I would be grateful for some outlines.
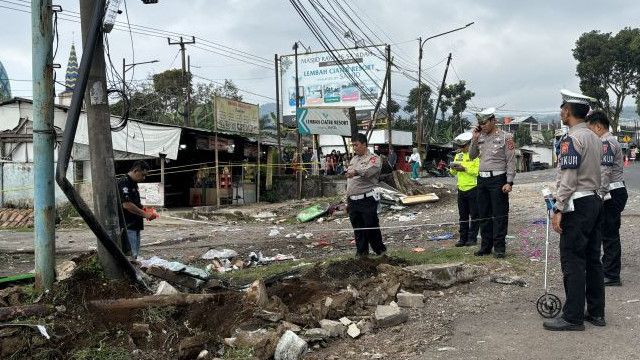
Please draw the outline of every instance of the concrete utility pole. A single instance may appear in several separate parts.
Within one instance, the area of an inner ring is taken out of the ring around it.
[[[280,99],[279,71],[279,63],[278,54],[275,54],[274,57],[275,77],[276,83],[276,123],[277,131],[278,161],[277,174],[280,175],[284,173],[282,166],[283,159],[282,154],[282,145],[281,140],[282,136],[281,129]]]
[[[297,170],[298,188],[298,199],[302,199],[303,185],[302,158],[302,141],[300,131],[298,128],[297,139],[297,149],[298,159],[294,159],[294,162],[298,162],[299,169]],[[300,42],[296,41],[293,46],[294,53],[295,71],[295,96],[296,124],[298,121],[297,114],[300,103],[299,87],[298,66],[298,46]]]
[[[178,42],[172,42],[170,38],[167,38],[169,45],[179,45],[180,47],[182,62],[182,85],[185,87],[190,87],[190,84],[187,84],[185,77],[187,73],[185,53],[186,50],[185,45],[191,44],[195,44],[195,38],[193,35],[191,41],[184,41],[182,36]],[[189,100],[187,96],[185,96],[185,102],[184,121],[184,125],[188,127],[191,126],[190,121],[190,115],[188,110],[189,108]],[[189,90],[186,91],[189,93]]]
[[[423,132],[424,132],[423,125],[423,114],[422,107],[423,109],[422,98],[422,90],[421,86],[422,74],[421,63],[423,56],[423,49],[426,42],[431,39],[464,29],[474,24],[474,22],[470,22],[464,26],[441,33],[427,37],[423,42],[422,37],[418,38],[419,47],[418,68],[418,98],[417,121],[417,146],[421,154],[422,150]]]
[[[101,35],[97,41],[86,90],[84,97],[88,124],[89,147],[91,162],[92,186],[94,209],[96,216],[111,238],[115,243],[119,244],[120,231],[118,202],[119,194],[115,185],[115,174],[110,122],[110,115],[106,91],[106,79],[103,40]],[[83,44],[86,43],[94,6],[105,6],[105,0],[80,0],[81,24]],[[98,255],[106,275],[111,278],[123,278],[123,273],[104,246],[98,240],[97,245]]]
[[[32,47],[33,107],[33,132],[34,170],[34,247],[35,257],[36,289],[41,290],[50,289],[55,280],[55,210],[54,187],[54,155],[55,131],[53,121],[54,116],[53,45],[52,4],[51,0],[32,0]]]
[[[390,45],[386,45],[387,65],[387,120],[388,142],[388,149],[391,150],[393,142],[392,141],[392,114],[390,108],[392,104],[391,81],[391,68],[392,62]]]
[[[429,136],[433,130],[436,126],[437,116],[439,105],[440,107],[441,100],[446,82],[447,75],[449,66],[451,61],[452,55],[450,52],[449,54],[444,74],[436,104],[434,109],[433,124],[432,128],[428,130],[430,130],[427,134],[427,139],[426,144],[428,148],[428,146],[430,142],[429,140]]]

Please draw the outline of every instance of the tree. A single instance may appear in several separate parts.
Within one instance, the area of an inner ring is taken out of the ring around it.
[[[580,87],[582,92],[595,98],[599,106],[607,113],[611,120],[611,125],[615,132],[618,127],[619,118],[623,108],[625,97],[637,95],[640,78],[640,29],[624,28],[614,36],[610,33],[601,33],[597,30],[582,34],[576,42],[576,46],[573,50],[573,56],[578,62],[576,73],[580,80]]]
[[[446,143],[452,140],[456,135],[461,133],[470,127],[470,123],[466,118],[462,118],[461,114],[466,110],[467,103],[476,93],[466,89],[466,82],[462,80],[457,83],[448,85],[443,88],[439,111],[441,114],[440,122],[435,119],[434,128],[430,137],[439,143]],[[450,116],[446,119],[446,112],[451,112]]]
[[[193,109],[192,116],[197,127],[214,130],[214,118],[215,112],[213,100],[215,96],[218,96],[228,98],[239,101],[242,101],[242,97],[239,93],[239,90],[231,80],[227,80],[221,85],[217,85],[209,83],[207,84],[200,83],[196,85],[196,89],[194,93],[192,109]]]
[[[419,89],[417,86],[410,90],[408,99],[404,109],[405,112],[411,113],[415,112],[415,116],[407,118],[407,121],[413,122],[413,126],[414,131],[417,131],[418,108],[420,104],[420,98],[422,98],[422,114],[423,126],[422,130],[424,136],[428,119],[432,119],[434,108],[434,103],[430,98],[433,92],[431,88],[426,84],[421,84],[420,87],[421,90],[419,95]]]
[[[544,145],[549,147],[553,145],[555,136],[555,131],[550,129],[546,130],[541,130],[541,133]]]
[[[519,125],[514,135],[514,141],[517,147],[521,147],[527,145],[532,145],[533,142],[529,126],[523,125]]]

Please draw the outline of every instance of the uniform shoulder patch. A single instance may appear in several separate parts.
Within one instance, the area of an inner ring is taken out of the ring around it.
[[[611,143],[607,140],[603,140],[605,141],[602,141],[602,156],[601,165],[604,166],[614,166],[615,164],[615,157],[614,150]]]
[[[122,190],[124,194],[128,194],[129,192],[128,186],[127,188],[125,185],[122,189]]]
[[[561,169],[576,169],[580,167],[581,161],[581,155],[576,149],[574,145],[573,140],[570,136],[568,136],[560,142],[560,152],[558,160]]]
[[[514,150],[515,148],[515,146],[514,141],[512,137],[507,137],[505,140],[506,146],[508,150]]]

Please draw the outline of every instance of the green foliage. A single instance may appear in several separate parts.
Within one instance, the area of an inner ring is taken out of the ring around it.
[[[218,85],[210,83],[195,83],[195,90],[190,74],[185,74],[184,81],[181,69],[171,69],[150,77],[151,83],[144,84],[127,89],[130,105],[130,118],[153,122],[157,122],[178,125],[184,125],[186,90],[189,86],[192,90],[191,99],[190,116],[193,126],[212,130],[214,126],[214,107],[213,100],[214,96],[220,96],[240,101],[242,100],[239,90],[231,80],[227,80],[222,84]],[[121,100],[110,106],[112,114],[120,116],[123,112],[123,105]]]
[[[546,146],[552,146],[554,141],[555,135],[554,130],[548,129],[550,130],[541,130],[541,134],[543,139],[543,144]]]
[[[640,29],[624,28],[615,35],[608,33],[602,33],[597,30],[582,34],[576,42],[576,46],[573,50],[573,56],[578,62],[576,72],[580,80],[580,87],[583,93],[596,98],[599,106],[610,116],[612,129],[617,129],[619,118],[624,105],[624,101],[627,96],[633,96],[637,94],[640,81]]]
[[[518,127],[514,135],[514,141],[517,147],[519,147],[527,145],[532,145],[532,139],[530,130],[529,126],[518,126]]]
[[[154,324],[163,323],[175,313],[176,307],[169,306],[167,307],[149,307],[143,310],[142,316],[145,322],[149,324]]]

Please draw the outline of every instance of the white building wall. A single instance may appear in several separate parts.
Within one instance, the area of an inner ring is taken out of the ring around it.
[[[530,150],[535,152],[532,157],[532,161],[537,162],[549,164],[549,166],[552,166],[553,162],[552,154],[553,156],[553,150],[550,148],[535,146],[524,146],[520,149]]]
[[[1,169],[0,174],[2,177],[2,189],[0,189],[0,207],[4,207],[10,205],[18,207],[33,207],[34,190],[33,163],[25,163],[6,162],[0,163]],[[55,186],[55,201],[56,205],[61,205],[68,202],[65,195],[56,183]],[[67,178],[72,181],[74,177],[72,168],[68,170]]]

